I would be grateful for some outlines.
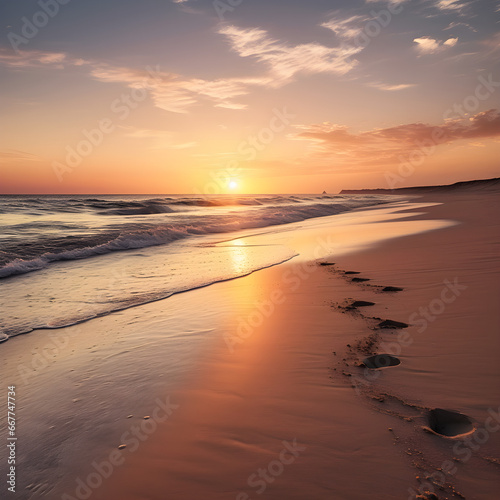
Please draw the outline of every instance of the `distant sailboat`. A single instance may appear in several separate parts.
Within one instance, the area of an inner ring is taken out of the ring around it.
[[[324,190],[322,194],[325,195],[328,193],[325,191]]]

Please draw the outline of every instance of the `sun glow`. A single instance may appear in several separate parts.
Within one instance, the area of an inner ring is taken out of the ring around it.
[[[230,190],[234,190],[238,187],[238,183],[234,180],[230,180],[228,186]]]

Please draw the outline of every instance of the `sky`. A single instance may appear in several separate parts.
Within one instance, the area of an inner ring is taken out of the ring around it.
[[[345,189],[431,185],[499,176],[500,140],[500,0],[130,0],[3,0],[0,4],[0,194],[169,193],[173,194],[264,193],[333,193]]]

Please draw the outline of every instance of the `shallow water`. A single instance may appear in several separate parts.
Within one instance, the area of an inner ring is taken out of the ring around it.
[[[231,238],[235,230],[252,230],[267,233],[291,223],[350,211],[356,208],[386,203],[390,200],[383,196],[323,196],[213,197],[209,198],[183,197],[84,197],[64,196],[52,197],[0,196],[0,245],[1,276],[0,299],[3,313],[0,323],[0,341],[39,328],[56,328],[73,324],[115,311],[168,297],[173,294],[244,275],[257,270],[286,261],[297,254],[293,249],[278,242],[271,245],[264,242],[242,248],[237,245],[216,245],[218,241]]]

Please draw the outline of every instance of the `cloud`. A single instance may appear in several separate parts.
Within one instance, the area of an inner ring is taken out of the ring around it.
[[[428,36],[424,36],[419,38],[415,38],[413,41],[417,44],[416,49],[421,55],[429,54],[433,54],[455,46],[458,41],[458,38],[450,38],[445,41],[439,40],[434,39]]]
[[[319,155],[328,157],[332,159],[341,159],[352,164],[366,163],[384,165],[396,162],[401,155],[406,155],[417,148],[422,144],[447,144],[461,140],[472,140],[500,137],[500,112],[494,108],[477,114],[468,119],[450,120],[436,126],[420,123],[405,124],[383,129],[376,129],[356,134],[351,132],[347,127],[330,123],[296,126],[299,132],[290,136],[289,139],[310,141]],[[431,138],[440,137],[439,143]]]
[[[466,17],[471,15],[471,6],[478,0],[433,0],[433,2],[428,6],[438,11],[438,14],[456,15],[460,17]]]
[[[225,26],[218,31],[227,37],[231,45],[232,50],[242,57],[250,57],[265,65],[268,69],[269,73],[268,85],[280,86],[292,80],[298,74],[332,73],[342,75],[353,69],[358,62],[350,58],[363,49],[356,47],[337,47],[333,48],[315,43],[310,43],[295,45],[291,45],[270,38],[267,32],[258,28],[243,29],[235,26]]]
[[[444,41],[443,45],[448,47],[452,47],[455,46],[458,41],[458,38],[450,38],[445,41]]]
[[[450,22],[448,26],[442,30],[445,31],[451,29],[457,28],[462,26],[465,27],[474,32],[477,32],[477,30],[469,24],[464,22]]]
[[[242,109],[244,105],[232,102],[233,98],[248,94],[247,86],[253,80],[237,79],[231,79],[207,80],[195,78],[187,79],[177,74],[165,72],[158,70],[142,70],[99,64],[91,69],[90,75],[97,80],[124,84],[131,88],[147,88],[156,106],[165,110],[178,113],[186,113],[189,107],[198,103],[205,98],[220,107],[226,107],[230,109]]]
[[[442,11],[460,11],[471,4],[473,2],[464,2],[461,0],[438,0],[435,4],[436,8]]]
[[[329,29],[335,33],[339,38],[347,40],[356,38],[358,36],[363,32],[364,25],[370,18],[365,16],[355,15],[344,19],[336,18],[335,17],[326,22],[323,23],[319,26]]]
[[[32,162],[37,162],[44,161],[39,156],[29,153],[17,150],[5,149],[7,150],[0,150],[0,164],[10,164],[16,162],[22,162],[24,163],[29,161]]]
[[[15,52],[9,49],[4,48],[0,48],[0,64],[12,68],[27,68],[47,66],[63,67],[62,63],[67,62],[67,57],[65,53],[61,53],[37,51],[19,51]]]
[[[388,91],[397,91],[402,90],[416,86],[416,84],[390,84],[378,82],[373,82],[368,84],[368,86],[381,90]]]

